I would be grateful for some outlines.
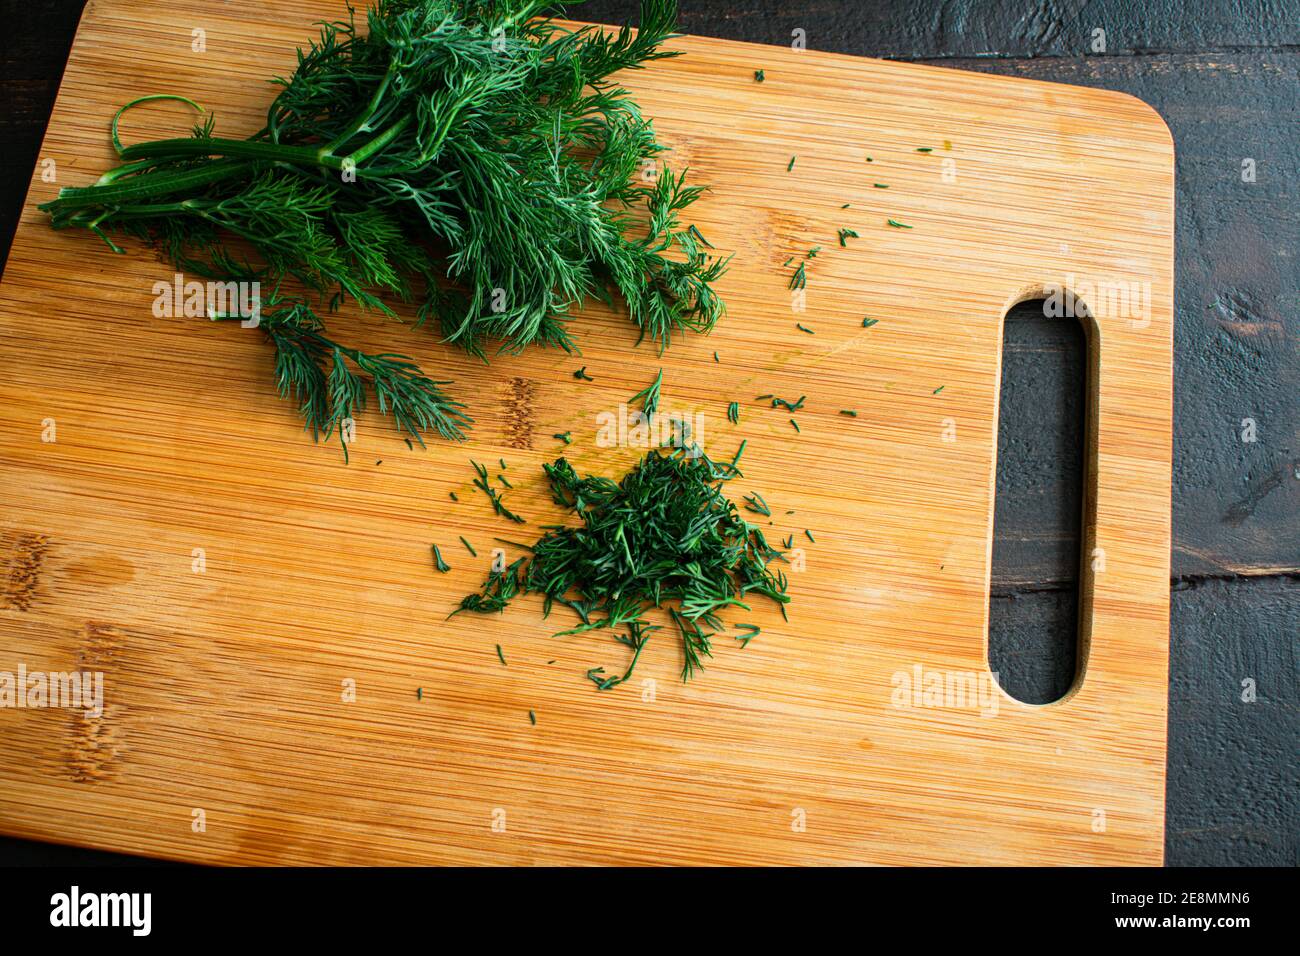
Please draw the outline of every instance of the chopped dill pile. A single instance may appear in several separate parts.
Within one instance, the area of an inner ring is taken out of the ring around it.
[[[687,680],[711,655],[711,639],[725,628],[718,615],[731,605],[750,611],[746,598],[751,594],[766,596],[783,607],[789,600],[785,575],[766,566],[780,555],[722,492],[722,484],[738,475],[737,460],[718,464],[702,454],[692,459],[681,448],[670,453],[653,450],[619,482],[599,476],[580,477],[564,457],[544,466],[554,500],[580,517],[580,526],[552,526],[530,549],[532,553],[489,575],[481,591],[465,597],[456,612],[500,612],[518,595],[536,593],[544,596],[543,614],[548,616],[556,603],[575,611],[581,623],[557,636],[604,629],[628,631],[615,639],[631,651],[631,665],[621,677],[606,675],[603,668],[592,668],[587,676],[602,691],[627,679],[652,631],[659,629],[644,619],[651,607],[667,607],[683,648],[682,680]]]
[[[676,334],[712,329],[725,307],[712,286],[728,266],[679,217],[704,191],[666,165],[653,127],[617,75],[680,52],[660,48],[676,36],[676,0],[641,0],[639,29],[568,28],[552,18],[554,3],[536,0],[374,0],[358,24],[355,13],[321,25],[319,39],[299,51],[295,72],[279,80],[262,129],[245,139],[218,137],[212,114],[185,97],[168,93],[139,97],[123,106],[110,122],[111,140],[122,163],[88,186],[66,187],[42,207],[54,228],[87,228],[120,253],[113,234],[152,242],[178,270],[224,282],[259,282],[272,293],[261,302],[259,327],[276,354],[275,375],[282,396],[293,399],[314,438],[328,437],[374,396],[374,405],[415,441],[430,429],[457,440],[472,421],[436,382],[403,356],[367,353],[342,345],[327,333],[323,317],[346,300],[391,316],[398,301],[414,306],[417,325],[430,325],[446,340],[481,358],[491,349],[513,353],[532,345],[573,348],[567,318],[590,299],[623,298],[631,323],[663,349]],[[117,130],[123,112],[155,100],[181,100],[203,115],[189,135],[124,145]]]

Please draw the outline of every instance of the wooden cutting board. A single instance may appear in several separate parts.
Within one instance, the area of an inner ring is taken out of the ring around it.
[[[348,466],[336,445],[314,446],[272,386],[270,353],[258,332],[192,318],[155,319],[154,284],[174,271],[137,244],[117,256],[87,234],[51,232],[35,205],[111,165],[106,121],[122,102],[149,91],[185,94],[215,110],[221,134],[255,131],[274,92],[258,79],[293,70],[294,52],[341,3],[91,0],[83,17],[0,291],[0,671],[102,671],[105,711],[0,707],[0,830],[13,835],[212,863],[967,863],[1158,864],[1162,861],[1168,620],[1174,146],[1159,116],[1126,94],[695,37],[677,43],[688,54],[626,77],[680,164],[714,188],[692,212],[706,238],[736,259],[721,288],[730,310],[713,335],[679,340],[662,360],[619,315],[595,309],[573,322],[583,356],[538,351],[481,366],[425,332],[347,310],[331,326],[352,344],[404,352],[455,383],[477,420],[471,441],[412,450],[375,415],[362,419]],[[683,685],[680,648],[659,632],[628,685],[601,694],[583,676],[588,667],[622,670],[626,652],[606,636],[552,637],[568,617],[542,622],[535,599],[494,617],[446,615],[484,576],[495,537],[529,539],[556,517],[538,465],[565,452],[580,470],[619,476],[645,449],[597,446],[598,419],[650,382],[663,365],[663,409],[701,415],[704,448],[722,458],[748,438],[746,477],[730,493],[761,492],[773,508],[772,540],[793,533],[803,552],[788,623],[763,602],[749,619],[764,629],[745,649],[724,633],[705,673]],[[1111,309],[1090,321],[1090,440],[1079,678],[1067,698],[1045,707],[957,693],[962,678],[984,681],[1002,318],[1011,305],[1063,283],[1100,299],[1117,283],[1137,283],[1150,309]],[[470,459],[508,465],[508,504],[530,520],[524,529],[497,519],[471,483]],[[193,117],[162,102],[129,115],[124,139],[177,135]],[[802,313],[787,287],[794,264],[815,246]],[[808,400],[796,416],[753,401],[761,392]],[[430,566],[435,541],[454,568],[440,576]],[[953,691],[928,697],[937,674]]]

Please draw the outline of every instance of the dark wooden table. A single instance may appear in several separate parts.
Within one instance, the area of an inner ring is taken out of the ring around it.
[[[1300,861],[1300,682],[1296,643],[1300,635],[1300,382],[1297,333],[1300,321],[1300,0],[1238,2],[941,0],[876,3],[857,0],[682,0],[681,31],[768,44],[788,44],[795,28],[805,30],[809,48],[1116,89],[1134,94],[1159,109],[1173,131],[1177,149],[1177,252],[1171,653],[1166,858],[1169,865],[1294,865]],[[1055,700],[1073,677],[1081,455],[1082,339],[1076,324],[1049,320],[1031,305],[1009,315],[1005,343],[991,618],[991,663],[1011,692],[1025,700]],[[0,142],[0,256],[8,250],[83,0],[4,0],[6,29],[0,36]],[[0,863],[137,862],[127,857],[0,838]],[[579,11],[584,19],[619,23],[636,15],[634,0],[593,0]],[[1256,441],[1242,440],[1247,418]]]

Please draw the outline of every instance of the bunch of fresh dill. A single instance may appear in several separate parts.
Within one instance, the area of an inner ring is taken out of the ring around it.
[[[785,575],[766,566],[781,553],[768,544],[760,528],[746,521],[721,489],[724,482],[739,475],[738,460],[720,464],[701,454],[693,458],[680,449],[668,454],[653,450],[619,482],[597,476],[579,477],[566,458],[544,466],[554,501],[578,514],[580,527],[552,526],[530,549],[532,554],[491,572],[481,591],[463,598],[459,609],[486,613],[503,610],[516,595],[542,593],[547,616],[556,602],[575,610],[582,623],[560,634],[573,634],[598,629],[628,627],[628,635],[616,638],[634,651],[633,666],[653,626],[643,618],[648,609],[675,602],[668,610],[682,640],[684,681],[711,655],[711,640],[724,626],[717,615],[730,605],[750,610],[744,599],[750,592],[767,596],[783,607],[789,600]],[[605,677],[598,668],[588,675],[603,690],[631,675],[631,666],[622,677]]]
[[[307,301],[280,291],[288,279],[336,305],[346,299],[391,314],[385,296],[416,304],[418,324],[435,323],[446,339],[483,358],[489,341],[510,352],[535,344],[572,347],[565,319],[591,296],[609,302],[621,294],[632,321],[663,348],[681,330],[709,330],[724,310],[712,285],[725,269],[693,226],[683,228],[677,216],[702,193],[664,165],[652,125],[612,74],[672,55],[658,48],[675,34],[676,0],[642,0],[639,30],[567,29],[545,13],[555,5],[543,0],[377,0],[361,30],[353,20],[322,24],[320,39],[299,53],[297,69],[280,87],[263,128],[247,139],[218,138],[211,115],[190,136],[122,146],[117,130],[121,113],[147,100],[185,98],[159,93],[131,101],[112,119],[112,141],[123,162],[89,187],[66,188],[44,208],[55,228],[85,227],[117,249],[112,232],[157,242],[178,268],[213,279],[269,282],[276,290],[260,322],[276,352],[276,376],[282,394],[295,396],[311,432],[327,436],[364,403],[367,383],[398,426],[418,440],[428,427],[456,439],[470,421],[440,387],[401,356],[367,355],[334,342]]]

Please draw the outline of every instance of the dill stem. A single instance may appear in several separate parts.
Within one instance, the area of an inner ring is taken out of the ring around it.
[[[221,156],[289,163],[294,165],[321,166],[341,170],[343,161],[329,152],[328,147],[309,147],[280,145],[263,141],[230,139],[217,137],[206,138],[174,138],[135,144],[124,148],[121,155],[124,160],[170,158],[185,156]]]
[[[115,205],[127,200],[146,199],[192,189],[241,174],[248,168],[245,162],[233,161],[217,162],[203,168],[178,171],[161,171],[136,177],[128,183],[64,188],[56,199],[41,205],[42,209],[73,209],[88,206]]]
[[[374,131],[369,124],[378,111],[380,103],[387,91],[395,72],[397,64],[396,59],[390,59],[388,67],[383,78],[372,96],[365,109],[355,120],[325,148],[332,154],[344,146],[358,133]]]

